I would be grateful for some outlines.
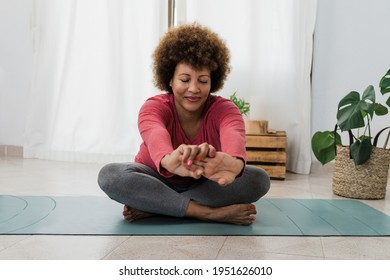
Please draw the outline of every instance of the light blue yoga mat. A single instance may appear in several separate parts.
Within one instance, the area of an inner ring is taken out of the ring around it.
[[[124,221],[121,214],[123,206],[105,197],[58,197],[36,196],[14,196],[2,195],[0,199],[0,234],[16,235],[21,234],[70,235],[234,235],[275,236],[390,236],[390,217],[383,213],[357,200],[335,199],[262,199],[256,203],[258,212],[257,219],[252,226],[242,226],[219,223],[204,222],[191,219],[164,217],[154,217],[135,221],[131,223]]]

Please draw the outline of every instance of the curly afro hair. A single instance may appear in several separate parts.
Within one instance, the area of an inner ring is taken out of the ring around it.
[[[197,69],[200,69],[205,67],[209,69],[211,74],[211,87],[210,92],[215,92],[222,89],[225,80],[230,72],[230,53],[225,43],[217,34],[206,27],[193,22],[193,24],[184,24],[174,28],[169,29],[165,35],[161,39],[153,54],[153,61],[154,83],[157,88],[171,93],[172,90],[169,84],[173,76],[177,64],[182,63],[188,64]]]

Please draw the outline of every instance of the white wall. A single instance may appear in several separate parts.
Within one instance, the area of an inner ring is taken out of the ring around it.
[[[23,134],[25,113],[28,97],[30,82],[32,63],[32,54],[30,30],[30,22],[33,0],[0,0],[0,145],[14,145],[21,146],[23,143]]]
[[[384,100],[379,91],[378,82],[390,67],[390,40],[389,23],[390,1],[386,0],[367,0],[363,1],[349,0],[319,0],[314,45],[314,54],[312,104],[312,131],[322,130],[332,130],[336,122],[337,105],[340,99],[352,90],[362,93],[367,86],[371,84],[375,87],[377,94]],[[390,115],[380,117],[374,117],[374,130],[378,131],[380,127],[390,126]]]
[[[315,38],[312,105],[312,131],[332,129],[335,123],[337,104],[340,98],[352,90],[363,91],[367,85],[372,84],[376,86],[381,75],[390,68],[390,38],[388,30],[390,1],[384,0],[357,1],[353,0],[318,0],[318,14]],[[32,54],[30,28],[30,20],[33,0],[0,0],[0,145],[22,145],[26,102],[29,90],[32,62]],[[376,127],[390,125],[388,115],[380,119]]]

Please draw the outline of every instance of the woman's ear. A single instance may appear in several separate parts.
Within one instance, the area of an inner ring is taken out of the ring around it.
[[[172,78],[169,83],[169,86],[172,87]]]

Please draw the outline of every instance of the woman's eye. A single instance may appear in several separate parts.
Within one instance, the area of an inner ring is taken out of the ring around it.
[[[181,82],[185,83],[189,82],[189,80],[181,80]]]
[[[205,84],[209,83],[208,82],[207,80],[201,80],[198,82]]]

